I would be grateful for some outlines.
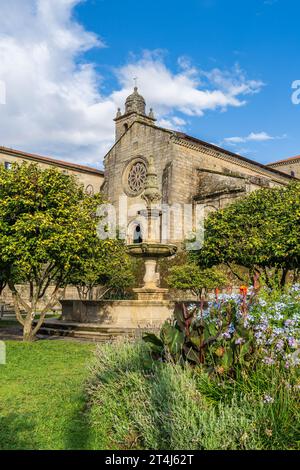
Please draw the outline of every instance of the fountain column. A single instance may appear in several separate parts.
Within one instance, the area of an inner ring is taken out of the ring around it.
[[[144,193],[142,196],[146,203],[146,210],[140,211],[139,214],[145,217],[147,221],[147,233],[144,241],[140,244],[128,245],[129,255],[145,259],[145,269],[144,284],[142,288],[133,289],[137,296],[138,300],[154,300],[161,301],[167,298],[168,289],[163,289],[159,287],[159,275],[156,270],[158,259],[171,256],[175,254],[177,250],[176,245],[166,244],[162,244],[160,239],[161,229],[160,225],[161,215],[160,205],[162,196],[158,186],[157,175],[154,167],[153,158],[150,156]]]

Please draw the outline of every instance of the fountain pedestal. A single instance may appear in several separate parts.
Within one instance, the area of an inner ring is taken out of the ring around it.
[[[176,245],[168,244],[145,242],[146,243],[128,245],[128,251],[131,256],[145,259],[144,260],[145,268],[145,275],[143,280],[144,284],[142,288],[136,288],[132,290],[137,294],[137,299],[145,301],[147,300],[162,301],[167,300],[168,289],[160,288],[159,285],[159,275],[156,270],[157,263],[157,259],[169,257],[175,254],[177,250]]]
[[[145,275],[143,280],[145,285],[141,288],[137,288],[133,289],[137,296],[137,300],[166,300],[168,289],[163,289],[158,287],[159,283],[159,275],[156,271],[157,261],[154,259],[146,259],[144,265],[145,263]]]

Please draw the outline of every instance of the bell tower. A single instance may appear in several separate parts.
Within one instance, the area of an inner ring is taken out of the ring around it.
[[[123,115],[119,107],[117,113],[115,120],[115,129],[116,141],[126,132],[129,127],[134,121],[139,120],[153,124],[156,120],[154,116],[152,108],[151,107],[148,116],[146,113],[146,103],[144,98],[138,92],[137,86],[135,86],[132,94],[127,97],[125,104],[125,112]]]

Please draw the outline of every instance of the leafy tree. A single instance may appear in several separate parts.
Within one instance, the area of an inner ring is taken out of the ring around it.
[[[95,235],[92,256],[88,256],[86,259],[82,259],[80,266],[72,271],[71,275],[69,280],[70,284],[76,285],[80,299],[84,300],[89,299],[99,300],[109,293],[113,293],[119,297],[124,295],[124,290],[130,288],[134,283],[133,269],[131,260],[127,254],[126,247],[123,241],[109,239],[100,241]],[[97,285],[97,292],[95,298],[94,289]]]
[[[32,340],[43,323],[46,314],[59,300],[62,288],[68,284],[74,272],[79,272],[94,255],[97,223],[96,208],[101,201],[101,195],[87,196],[75,178],[54,169],[43,170],[35,164],[14,165],[9,171],[0,165],[0,264],[4,269],[2,273],[2,282],[6,282],[12,292],[17,319],[23,326],[23,335],[25,340]],[[29,285],[29,301],[25,299],[18,287],[19,282]],[[35,322],[39,303],[42,298],[47,304],[41,309],[39,319]],[[104,263],[108,241],[102,248],[102,259]],[[98,240],[100,245],[104,241]],[[51,293],[47,299],[47,292]]]
[[[289,269],[295,271],[299,268],[300,254],[300,241],[299,237],[300,219],[300,186],[298,182],[286,187],[259,190],[252,193],[247,197],[232,204],[224,209],[209,215],[205,223],[205,238],[203,247],[196,256],[199,264],[206,267],[225,264],[233,269],[233,265],[239,265],[249,269],[251,276],[262,275],[270,285],[270,273],[274,272],[276,277],[280,276],[279,285],[284,286]]]
[[[201,268],[194,263],[188,262],[186,264],[172,267],[169,272],[169,275],[167,279],[169,286],[176,289],[190,291],[200,300],[204,291],[225,286],[227,281],[225,277],[221,271],[215,268]]]

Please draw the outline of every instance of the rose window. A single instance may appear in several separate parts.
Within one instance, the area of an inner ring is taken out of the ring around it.
[[[128,185],[130,189],[133,193],[137,193],[141,191],[144,187],[146,180],[147,174],[147,170],[145,164],[142,162],[136,162],[131,168],[128,174]]]

